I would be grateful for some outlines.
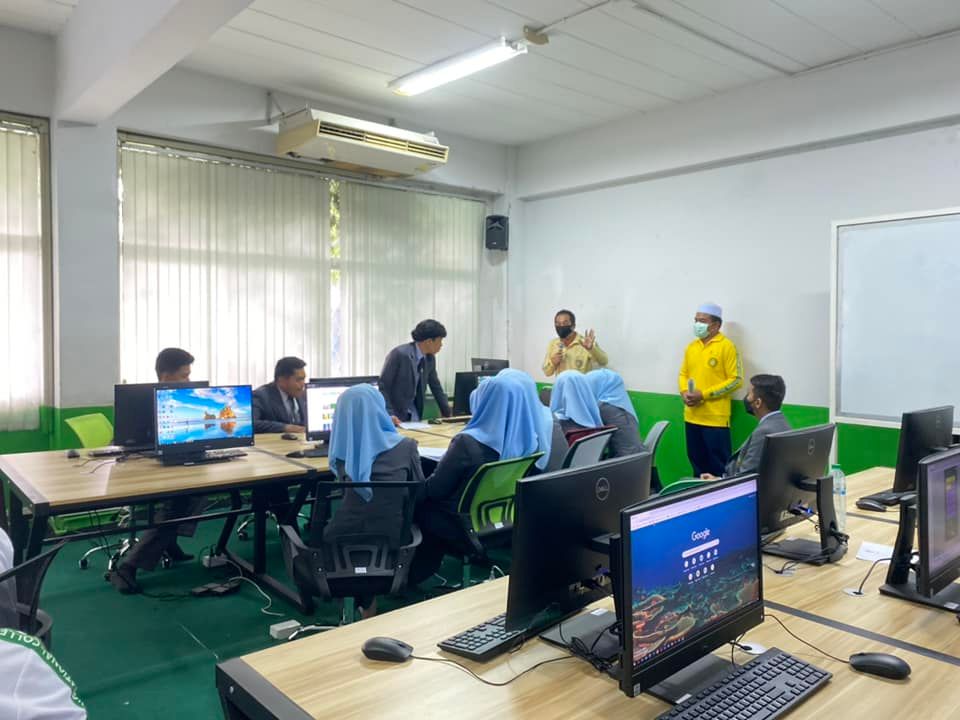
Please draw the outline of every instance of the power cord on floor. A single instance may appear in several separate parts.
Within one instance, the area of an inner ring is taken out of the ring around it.
[[[227,563],[236,568],[239,574],[236,576],[229,578],[227,582],[231,582],[237,580],[241,580],[250,584],[257,590],[259,594],[267,600],[267,604],[260,608],[260,612],[265,615],[277,617],[283,617],[284,613],[279,613],[271,610],[273,599],[253,580],[244,576],[242,568],[239,565],[228,558],[225,558]]]

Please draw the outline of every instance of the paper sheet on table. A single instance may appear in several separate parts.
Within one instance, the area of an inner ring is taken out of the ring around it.
[[[418,450],[421,457],[439,462],[445,453],[445,448],[436,448],[419,446]]]
[[[871,542],[863,541],[861,544],[856,556],[857,559],[873,562],[880,560],[892,558],[893,552],[893,546],[889,546]]]
[[[430,424],[426,422],[403,422],[399,425],[402,429],[411,430],[427,430],[430,428]]]

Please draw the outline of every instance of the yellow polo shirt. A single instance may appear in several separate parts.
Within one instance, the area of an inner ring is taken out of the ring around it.
[[[706,342],[696,339],[687,346],[679,373],[678,384],[681,392],[688,391],[688,379],[693,378],[696,389],[702,392],[704,400],[699,406],[684,406],[684,421],[694,424],[715,427],[728,427],[730,423],[731,407],[731,394],[743,384],[743,371],[739,354],[733,342],[721,333]]]
[[[583,346],[581,337],[578,333],[572,343],[568,346],[564,346],[562,340],[557,338],[549,342],[542,367],[544,375],[551,376],[569,369],[577,370],[584,373],[588,372],[596,366],[606,366],[608,362],[608,357],[595,341],[590,351]],[[563,358],[558,366],[554,367],[551,358],[558,348],[563,348]]]

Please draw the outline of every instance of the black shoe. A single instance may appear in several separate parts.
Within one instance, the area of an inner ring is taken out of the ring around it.
[[[193,560],[195,555],[185,552],[177,543],[173,543],[166,551],[172,562],[178,563]]]
[[[121,564],[110,573],[109,581],[122,594],[138,594],[143,591],[136,579],[136,568],[125,564]]]

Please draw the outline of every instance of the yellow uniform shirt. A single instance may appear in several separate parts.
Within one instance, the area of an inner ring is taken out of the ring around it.
[[[732,341],[720,332],[706,343],[697,338],[687,346],[679,373],[678,384],[681,392],[688,391],[688,380],[692,378],[696,389],[702,392],[704,400],[700,405],[684,407],[684,418],[686,422],[711,427],[728,427],[730,423],[731,407],[730,395],[743,384],[743,371],[738,351]]]
[[[570,346],[565,346],[559,338],[552,340],[548,345],[542,368],[545,375],[550,376],[571,369],[586,373],[596,366],[607,366],[608,358],[605,352],[601,350],[595,341],[590,351],[583,346],[581,337],[578,333]],[[563,358],[558,367],[553,365],[551,357],[557,350],[563,348]]]

